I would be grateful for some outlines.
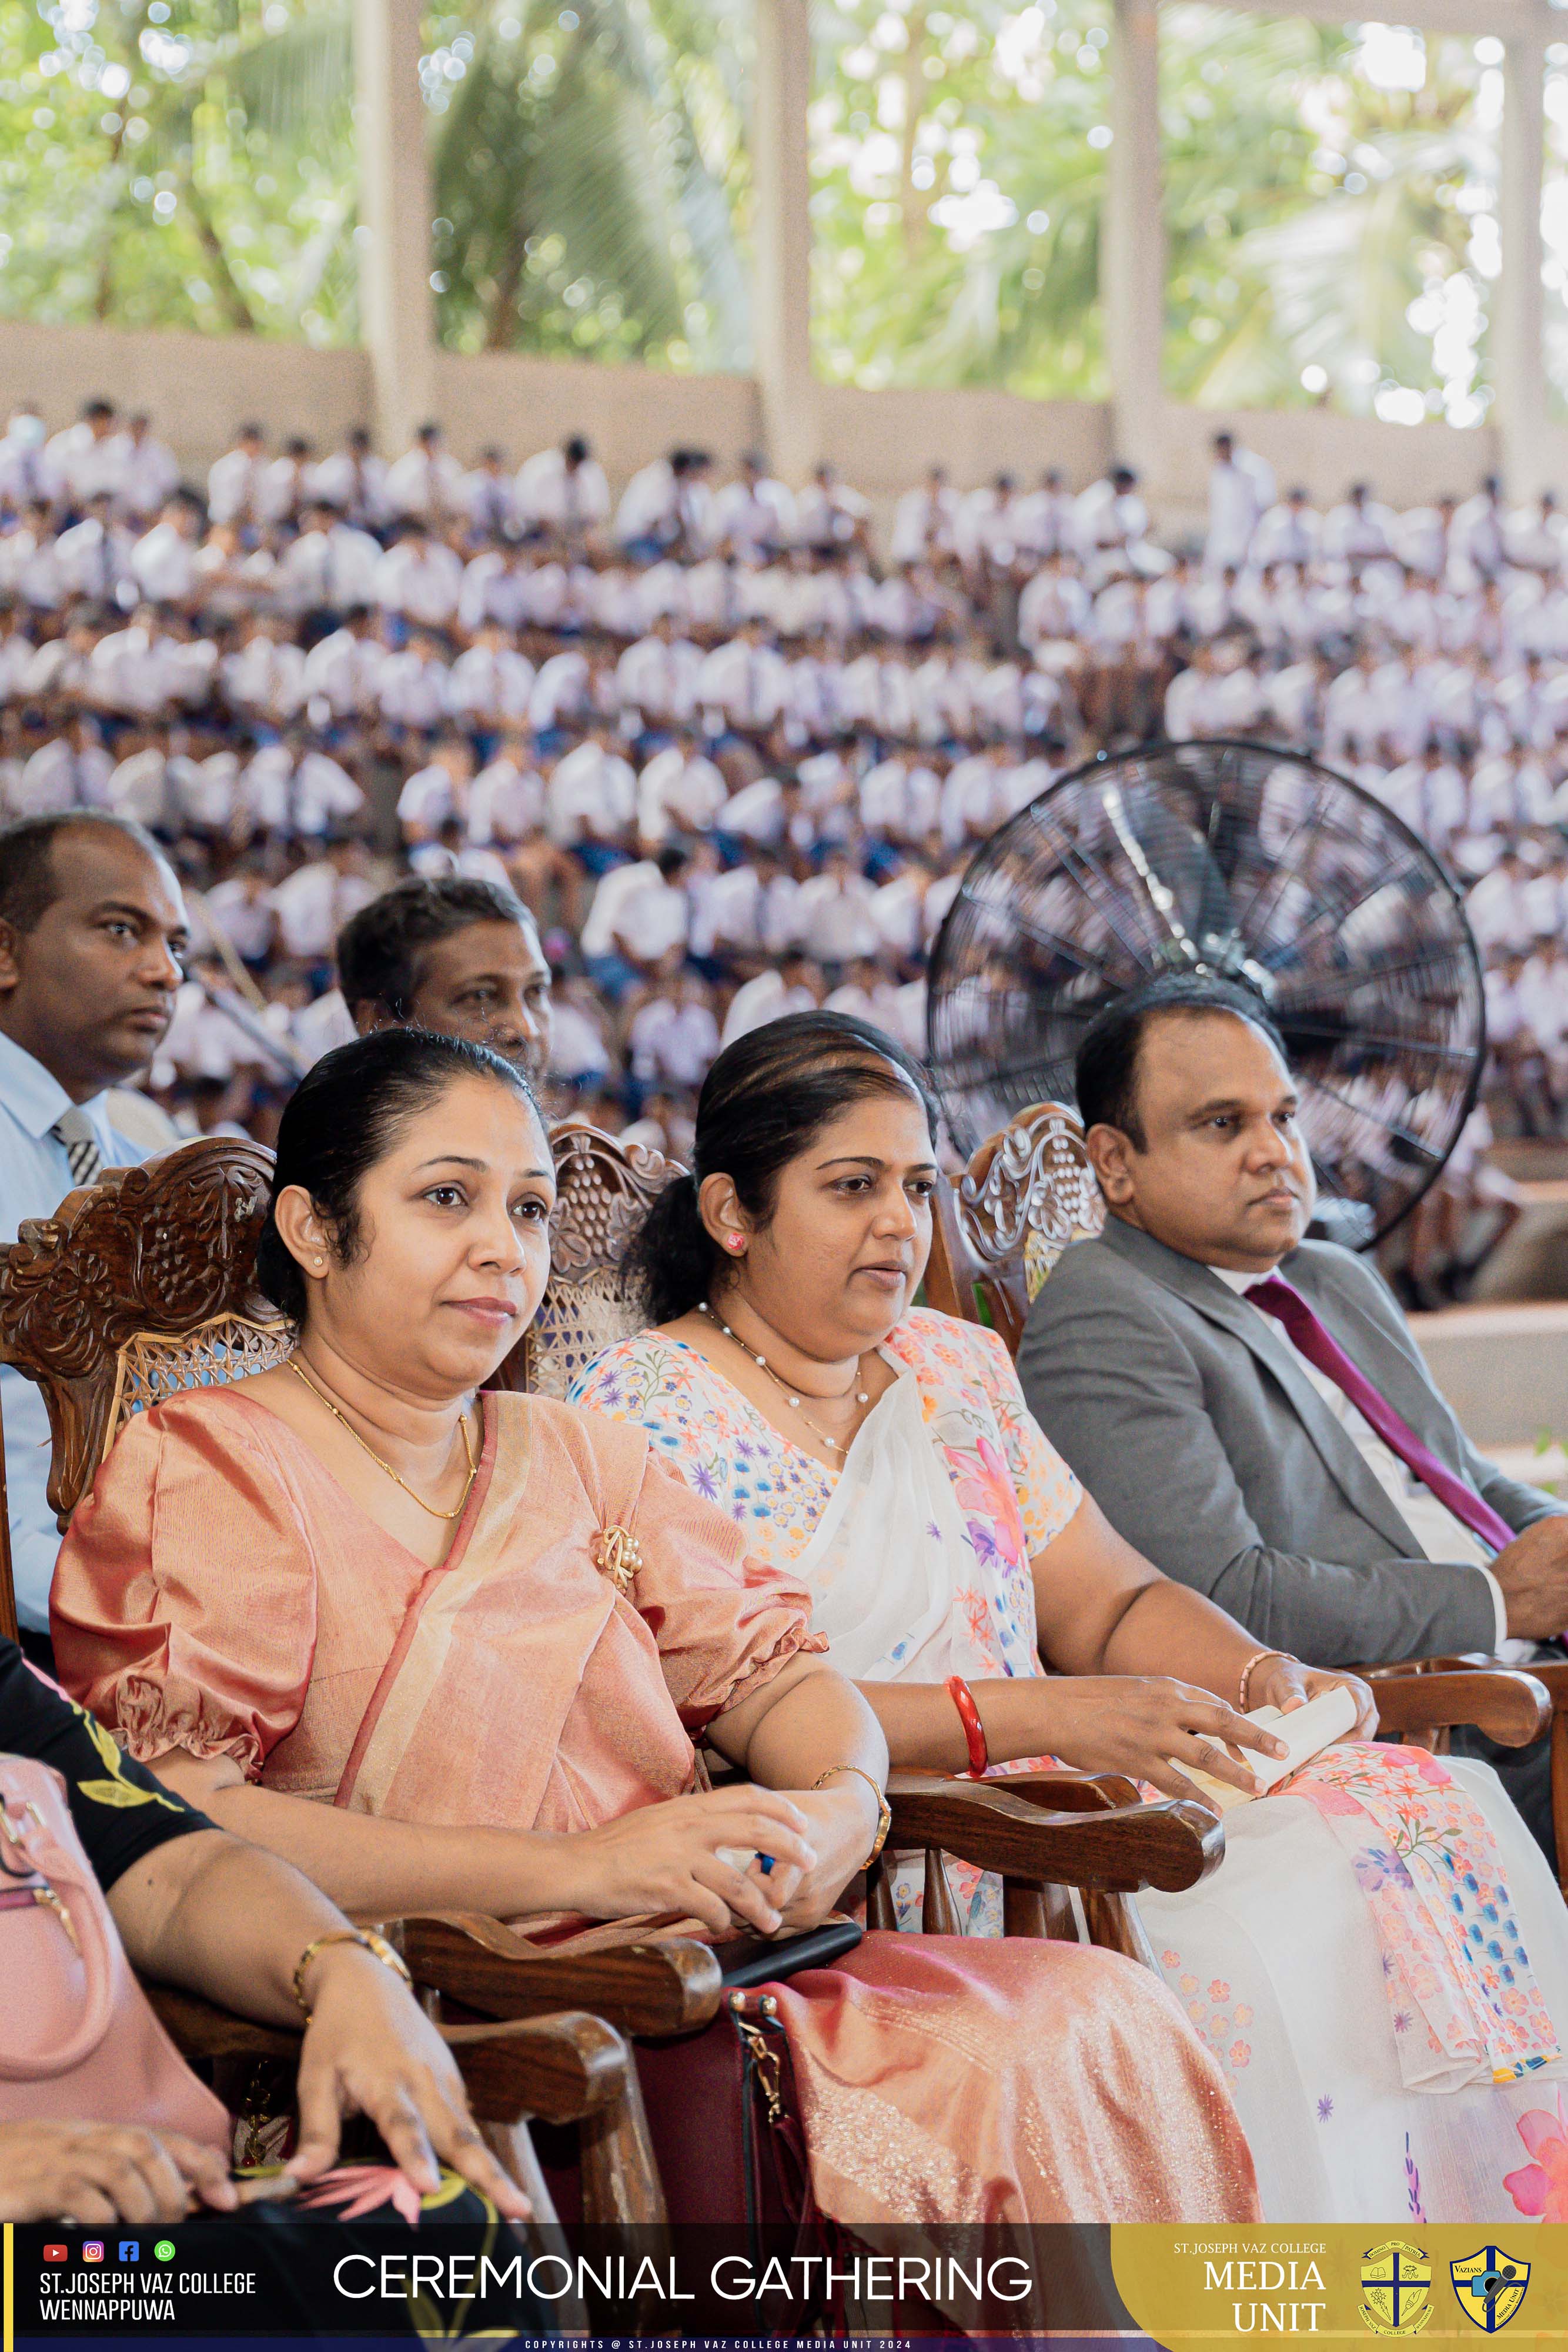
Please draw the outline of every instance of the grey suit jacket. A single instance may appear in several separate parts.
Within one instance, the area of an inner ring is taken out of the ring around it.
[[[1068,1248],[1033,1306],[1019,1351],[1019,1369],[1031,1412],[1119,1531],[1167,1574],[1206,1593],[1265,1642],[1326,1666],[1494,1647],[1498,1629],[1491,1588],[1472,1565],[1426,1559],[1405,1518],[1309,1380],[1283,1333],[1202,1265],[1114,1218],[1098,1238]],[[1515,1531],[1564,1507],[1541,1490],[1511,1480],[1472,1447],[1432,1381],[1390,1295],[1366,1261],[1331,1244],[1305,1243],[1280,1266],[1374,1384],[1436,1454],[1477,1488]]]

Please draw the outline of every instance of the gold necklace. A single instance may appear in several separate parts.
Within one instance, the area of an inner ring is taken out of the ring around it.
[[[463,1496],[455,1510],[442,1510],[427,1503],[392,1465],[363,1439],[323,1390],[307,1375],[297,1360],[290,1357],[287,1365],[327,1408],[374,1462],[423,1509],[435,1518],[447,1522],[457,1519],[465,1508],[478,1467],[472,1447],[465,1412],[459,1422],[469,1470]]]
[[[852,1439],[846,1444],[829,1434],[803,1411],[801,1397],[793,1393],[762,1355],[749,1347],[716,1313],[706,1300],[698,1302],[698,1309],[715,1322],[723,1334],[749,1357],[764,1371],[785,1396],[791,1408],[799,1412],[802,1422],[825,1444],[846,1459]],[[853,1392],[856,1403],[862,1406],[870,1402],[869,1391],[854,1391],[852,1379],[851,1387],[841,1393],[841,1400]]]

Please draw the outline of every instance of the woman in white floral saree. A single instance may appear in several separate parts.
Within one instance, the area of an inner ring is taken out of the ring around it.
[[[1193,1795],[1183,1763],[1249,1787],[1229,1702],[1287,1708],[1346,1680],[1369,1720],[1364,1686],[1266,1652],[1202,1596],[1169,1583],[1116,1538],[1029,1414],[1005,1348],[987,1331],[910,1306],[928,1250],[935,1145],[919,1072],[888,1039],[842,1016],[802,1014],[752,1034],[715,1063],[699,1106],[695,1172],[656,1203],[639,1252],[655,1327],[605,1351],[572,1392],[582,1407],[646,1426],[668,1465],[747,1526],[750,1549],[806,1585],[834,1664],[861,1682],[881,1715],[895,1764],[956,1769],[1038,1759],[1130,1773],[1160,1791]],[[1568,2166],[1568,2137],[1552,2084],[1565,2074],[1558,2023],[1568,2028],[1568,1916],[1540,1853],[1487,1766],[1354,1740],[1325,1750],[1277,1793],[1228,1811],[1226,1860],[1198,1888],[1138,1899],[1161,1969],[1226,2074],[1253,2149],[1269,2220],[1518,2222],[1552,2209],[1555,2150]],[[956,1869],[952,1885],[971,1934],[1000,1931],[995,1886]],[[918,1863],[895,1876],[901,1926],[919,1920]]]

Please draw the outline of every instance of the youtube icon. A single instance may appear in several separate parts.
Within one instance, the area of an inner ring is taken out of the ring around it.
[[[43,2247],[41,2259],[45,2264],[57,2264],[66,2263],[68,2259],[68,2250],[64,2244],[49,2243]]]

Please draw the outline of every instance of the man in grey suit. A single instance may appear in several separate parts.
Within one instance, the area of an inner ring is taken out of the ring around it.
[[[1302,1240],[1316,1195],[1284,1047],[1260,999],[1229,984],[1185,976],[1153,982],[1106,1010],[1085,1034],[1077,1066],[1078,1104],[1109,1216],[1102,1236],[1067,1250],[1031,1309],[1018,1364],[1031,1412],[1120,1533],[1170,1576],[1202,1591],[1263,1640],[1322,1667],[1476,1650],[1525,1659],[1568,1627],[1568,1512],[1549,1494],[1511,1479],[1474,1449],[1431,1380],[1391,1297],[1367,1261],[1332,1244]],[[1546,1742],[1513,1754],[1474,1738],[1469,1749],[1500,1765],[1517,1805],[1552,1852]]]

